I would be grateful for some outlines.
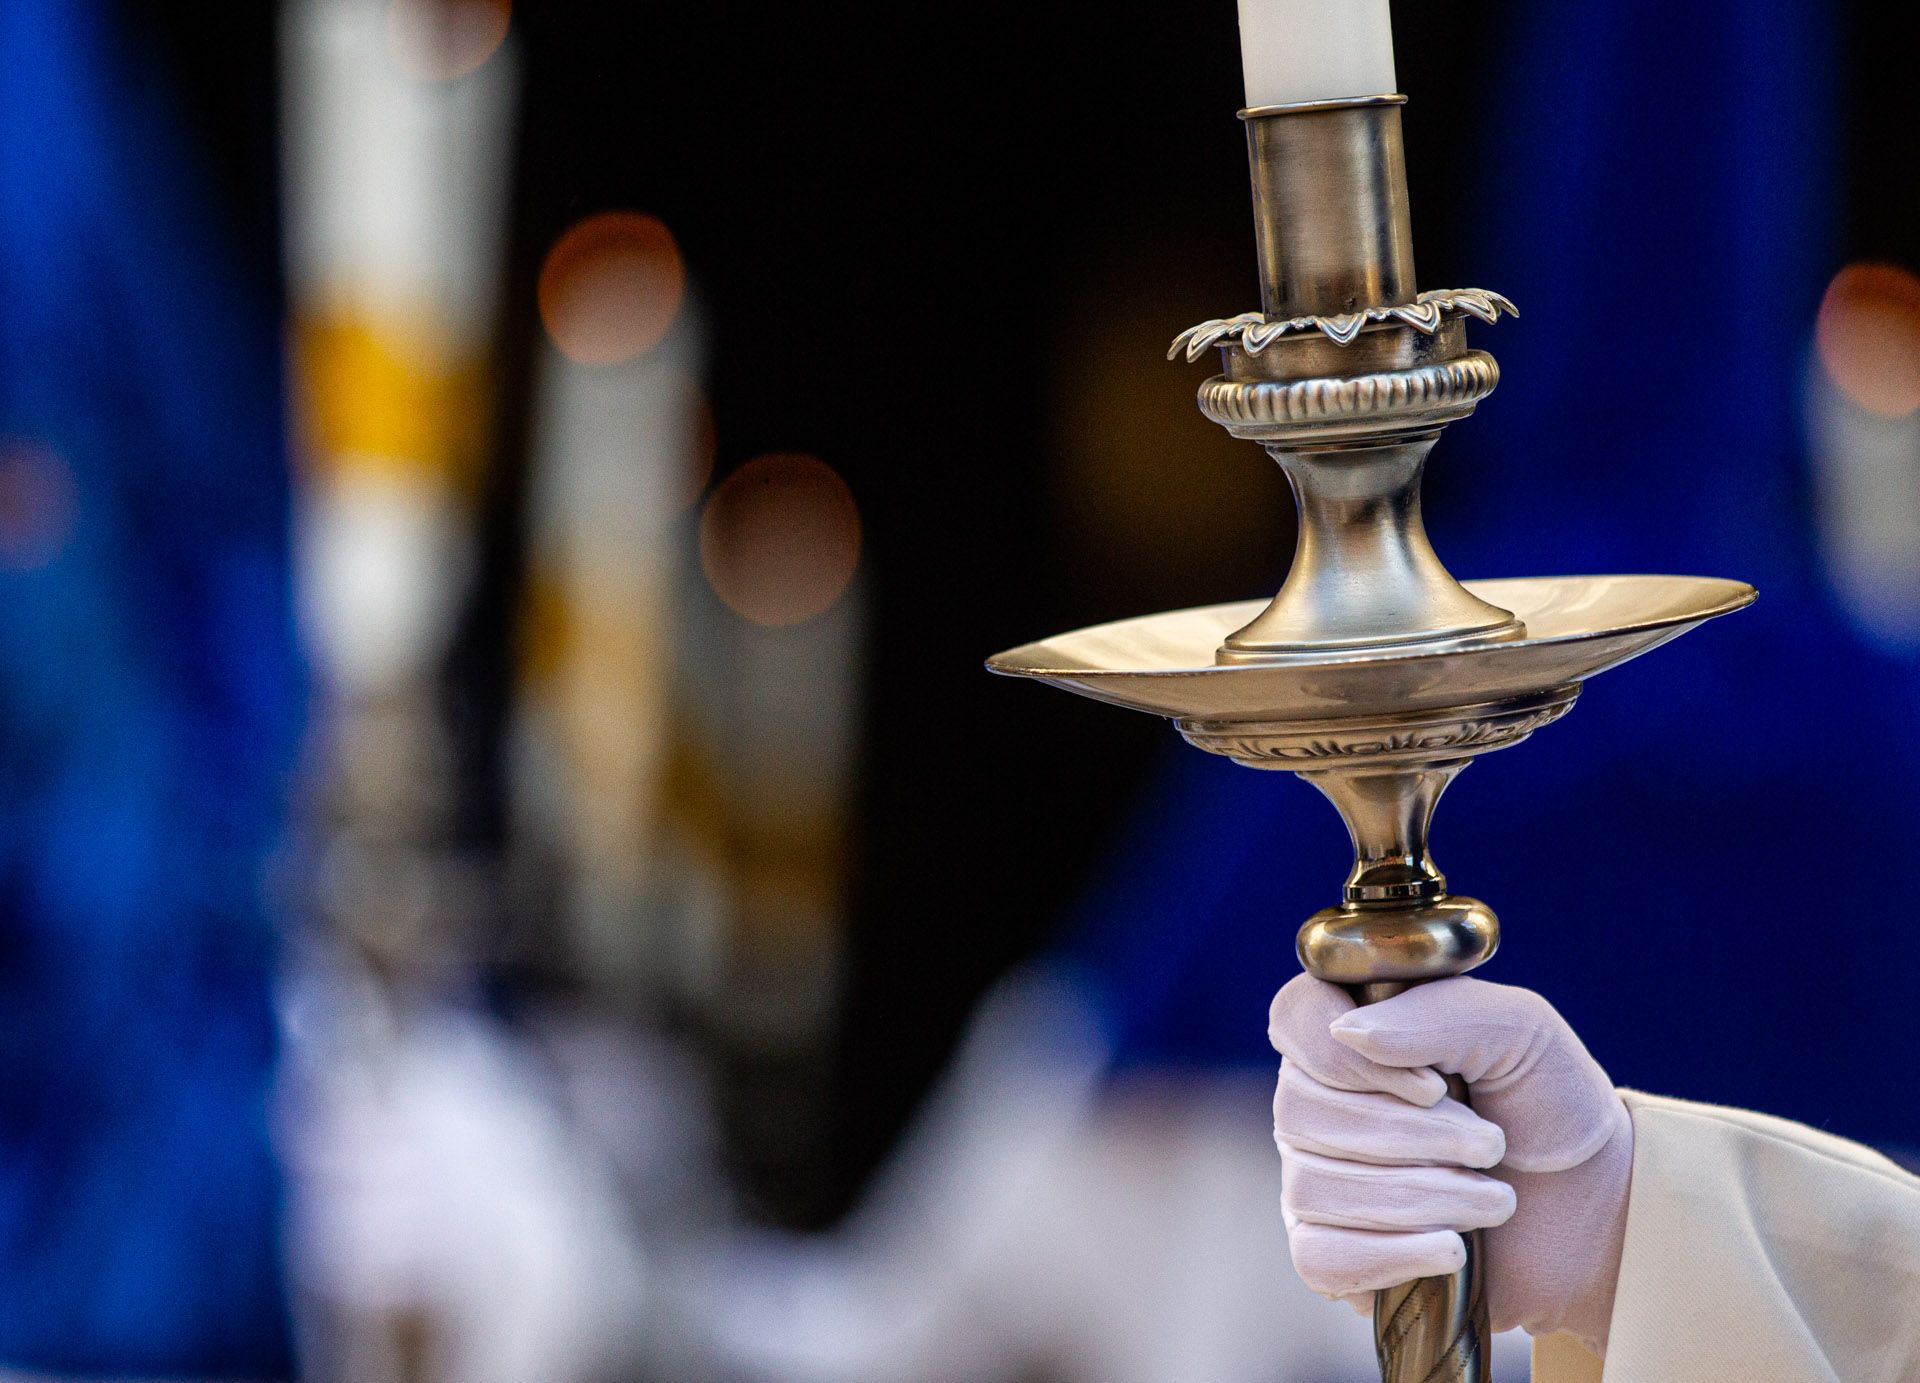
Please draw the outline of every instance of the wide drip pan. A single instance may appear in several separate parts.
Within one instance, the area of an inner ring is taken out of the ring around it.
[[[1585,680],[1662,645],[1705,622],[1752,604],[1757,592],[1746,583],[1716,578],[1636,575],[1510,579],[1464,583],[1475,595],[1518,616],[1528,631],[1525,639],[1473,649],[1363,658],[1330,654],[1326,661],[1219,665],[1213,659],[1226,638],[1265,609],[1263,600],[1171,612],[1098,626],[1013,649],[988,661],[991,672],[1039,680],[1114,705],[1185,720],[1281,722],[1456,707],[1500,700]]]

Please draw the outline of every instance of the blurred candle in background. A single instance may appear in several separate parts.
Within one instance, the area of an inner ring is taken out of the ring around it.
[[[1256,107],[1390,93],[1396,89],[1389,0],[1238,0],[1247,107]]]

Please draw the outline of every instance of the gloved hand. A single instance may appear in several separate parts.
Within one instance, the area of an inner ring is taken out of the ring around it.
[[[1376,1289],[1457,1270],[1465,1260],[1461,1231],[1485,1228],[1490,1313],[1495,1331],[1521,1327],[1537,1335],[1566,1329],[1603,1353],[1624,1238],[1633,1142],[1630,1115],[1608,1078],[1558,1012],[1532,991],[1462,977],[1420,986],[1363,1009],[1341,988],[1304,975],[1284,986],[1271,1005],[1270,1040],[1284,1058],[1275,1099],[1275,1136],[1284,1161],[1283,1208],[1295,1266],[1310,1288],[1369,1310]],[[1439,1072],[1460,1075],[1470,1085],[1472,1110],[1447,1096]]]

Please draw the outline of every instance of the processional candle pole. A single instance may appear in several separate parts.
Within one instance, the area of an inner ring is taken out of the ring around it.
[[[1517,745],[1570,711],[1586,680],[1754,600],[1753,588],[1737,581],[1654,575],[1455,581],[1427,538],[1420,503],[1422,468],[1445,426],[1472,414],[1500,378],[1493,357],[1466,344],[1466,318],[1494,324],[1513,304],[1486,290],[1419,291],[1416,286],[1402,131],[1386,0],[1240,0],[1250,102],[1242,113],[1250,154],[1262,310],[1197,325],[1176,338],[1169,358],[1219,352],[1224,370],[1199,388],[1201,411],[1235,436],[1262,444],[1289,479],[1300,514],[1294,564],[1275,599],[1154,615],[1048,639],[992,658],[989,668],[1172,719],[1189,743],[1251,767],[1297,773],[1331,800],[1349,827],[1356,855],[1341,901],[1306,922],[1297,946],[1305,970],[1375,1003],[1418,983],[1465,973],[1492,957],[1500,923],[1486,904],[1453,893],[1428,851],[1429,822],[1444,788],[1478,756]],[[1384,1383],[1484,1383],[1491,1377],[1483,1245],[1474,1233],[1462,1270],[1377,1293],[1373,1330]]]

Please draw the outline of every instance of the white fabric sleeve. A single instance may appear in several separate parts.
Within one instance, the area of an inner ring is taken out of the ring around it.
[[[1534,1383],[1620,1383],[1646,1379],[1737,1380],[1747,1383],[1899,1383],[1920,1374],[1920,1180],[1865,1147],[1787,1121],[1751,1113],[1622,1091],[1634,1122],[1635,1148],[1626,1237],[1604,1368],[1565,1335],[1536,1341]]]

